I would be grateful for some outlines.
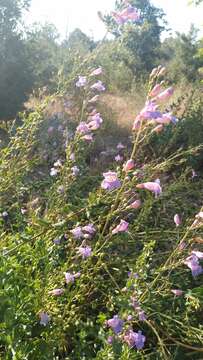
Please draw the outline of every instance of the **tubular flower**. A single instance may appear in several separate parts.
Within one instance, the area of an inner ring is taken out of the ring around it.
[[[111,191],[112,190],[119,188],[121,185],[121,183],[117,176],[117,174],[116,172],[108,171],[110,172],[103,173],[104,179],[101,184],[101,186],[103,189]]]
[[[177,214],[175,214],[174,217],[174,222],[176,226],[177,227],[181,225],[181,219],[179,215]]]
[[[79,76],[78,79],[77,83],[76,81],[76,86],[79,87],[83,87],[87,84],[87,80],[86,76]]]
[[[176,296],[182,296],[183,295],[183,291],[179,289],[171,289],[171,292]]]
[[[82,257],[82,259],[85,259],[91,256],[92,254],[92,250],[90,246],[89,246],[83,245],[85,246],[81,246],[78,248],[78,252]]]
[[[154,193],[156,198],[158,196],[162,193],[162,189],[158,180],[153,182],[148,182],[140,184],[139,183],[136,187],[140,189],[145,189],[150,191]]]
[[[131,349],[132,348],[136,347],[138,349],[136,350],[141,350],[144,346],[145,340],[146,342],[146,337],[144,335],[143,336],[141,331],[138,331],[137,333],[130,329],[131,330],[128,330],[124,336],[124,340],[128,345]]]
[[[129,207],[133,209],[137,209],[141,207],[141,201],[139,200],[135,200],[134,202],[129,205]]]
[[[98,81],[90,87],[92,88],[90,89],[95,90],[101,92],[105,91],[106,90],[105,87],[101,81],[100,80]]]
[[[110,319],[107,321],[107,325],[113,330],[115,334],[119,334],[122,330],[124,322],[120,319],[118,315],[114,315],[112,319]]]
[[[92,121],[91,121],[87,124],[89,129],[92,131],[99,129],[102,123],[103,123],[103,119],[101,118],[100,113],[96,113],[96,114],[92,116]]]
[[[161,85],[162,84],[156,84],[152,90],[151,91],[149,95],[150,97],[154,97],[158,95],[161,91],[162,90]]]
[[[80,277],[80,272],[76,273],[65,272],[64,274],[65,276],[65,280],[67,284],[72,283],[74,282],[76,278]]]
[[[169,87],[169,88],[165,90],[158,95],[156,96],[155,100],[159,102],[165,101],[169,99],[173,94],[174,93],[174,89],[171,87]]]
[[[201,265],[199,264],[199,260],[197,256],[194,254],[193,254],[187,258],[186,259],[184,262],[184,264],[188,266],[191,270],[192,274],[193,277],[197,277],[199,275],[203,273],[203,269]]]
[[[58,289],[54,289],[48,292],[48,294],[55,296],[59,296],[63,294],[64,293],[64,289],[60,289],[62,288]]]
[[[39,313],[40,321],[40,325],[41,325],[45,326],[49,323],[50,319],[49,315],[45,312],[41,312]]]
[[[81,239],[83,236],[82,228],[79,226],[71,230],[70,231],[75,239]]]
[[[98,68],[92,71],[90,75],[91,76],[97,76],[101,74],[102,74],[103,70],[102,72],[102,67],[98,67]]]
[[[127,232],[129,224],[129,223],[124,220],[121,220],[119,225],[115,227],[112,231],[112,233],[113,235],[118,233],[121,232]]]
[[[87,123],[83,122],[82,122],[77,126],[76,131],[78,133],[84,135],[84,134],[88,134],[90,131],[90,130]]]
[[[135,164],[133,159],[130,159],[124,164],[123,169],[126,173],[127,172],[131,170],[135,167]]]
[[[116,158],[114,158],[116,162],[121,162],[123,160],[123,156],[122,156],[119,154],[114,157]]]

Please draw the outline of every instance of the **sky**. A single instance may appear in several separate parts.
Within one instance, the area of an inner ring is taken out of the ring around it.
[[[105,32],[105,27],[99,19],[97,14],[98,10],[104,13],[113,10],[114,0],[32,0],[32,3],[30,11],[25,20],[27,24],[38,21],[43,22],[49,22],[54,23],[62,37],[63,38],[76,28],[80,28],[84,32],[90,36],[94,37],[95,40],[101,39]],[[189,31],[191,23],[194,23],[200,29],[200,35],[203,35],[203,2],[199,7],[189,6],[188,4],[188,0],[150,0],[153,4],[161,8],[165,11],[169,25],[173,31],[185,32]]]

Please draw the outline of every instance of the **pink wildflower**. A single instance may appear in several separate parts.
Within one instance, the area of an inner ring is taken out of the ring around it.
[[[59,296],[63,294],[64,293],[64,289],[56,289],[49,291],[48,294],[55,296]]]
[[[156,84],[152,90],[151,91],[149,95],[150,97],[154,97],[158,95],[161,91],[162,89],[160,84]]]
[[[135,200],[134,202],[129,205],[129,207],[133,209],[137,209],[140,208],[141,204],[141,201],[139,200]]]
[[[181,225],[181,219],[179,215],[177,214],[175,214],[174,217],[174,222],[176,226],[177,227]]]
[[[174,89],[171,87],[169,87],[169,88],[160,93],[156,98],[156,101],[165,101],[169,99],[173,94],[174,93]]]
[[[125,165],[124,163],[123,169],[126,173],[127,172],[133,169],[135,165],[134,160],[133,159],[129,159],[126,163]]]
[[[102,69],[103,68],[99,67],[98,68],[92,71],[90,75],[91,76],[97,76],[101,74],[102,74]]]
[[[159,182],[157,181],[153,181],[155,182],[148,182],[140,184],[139,183],[136,187],[140,189],[145,189],[150,191],[154,193],[156,197],[162,193],[162,189]]]
[[[194,254],[198,259],[203,260],[203,252],[197,250],[193,250],[192,252],[193,256]]]
[[[171,289],[171,292],[176,296],[182,296],[183,295],[183,291],[179,289]]]
[[[113,235],[118,233],[121,232],[127,232],[129,224],[129,223],[124,220],[121,220],[119,225],[116,226],[112,231],[112,233]]]
[[[165,127],[161,124],[159,125],[158,125],[151,131],[158,133],[162,132],[164,128]]]
[[[90,87],[92,88],[90,89],[95,90],[101,92],[105,91],[106,90],[105,87],[101,81],[100,80],[98,81]]]

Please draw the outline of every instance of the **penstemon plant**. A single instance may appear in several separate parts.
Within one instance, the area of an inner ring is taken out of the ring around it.
[[[74,78],[74,90],[77,107],[77,123],[73,132],[69,130],[60,132],[64,145],[59,157],[48,163],[48,170],[41,180],[30,184],[29,178],[41,163],[40,150],[37,151],[39,133],[48,107],[55,97],[47,97],[42,105],[26,119],[23,125],[11,139],[10,145],[2,151],[0,172],[1,220],[1,256],[0,260],[1,294],[1,343],[0,350],[2,359],[73,359],[175,359],[184,359],[187,355],[199,360],[202,355],[202,342],[203,330],[201,324],[202,288],[199,280],[203,271],[201,263],[203,259],[202,238],[203,212],[195,207],[190,220],[185,217],[180,204],[185,190],[180,191],[182,184],[189,186],[191,180],[186,180],[181,177],[175,181],[164,177],[164,172],[170,170],[174,164],[180,164],[186,153],[196,154],[197,149],[191,149],[173,154],[169,158],[145,163],[140,162],[143,147],[154,135],[159,136],[169,126],[178,126],[178,118],[164,109],[175,89],[165,86],[164,78],[166,70],[163,66],[157,66],[150,75],[146,103],[132,124],[132,145],[128,155],[125,144],[117,144],[118,155],[111,168],[96,176],[92,176],[85,160],[97,133],[105,121],[105,117],[97,109],[97,104],[106,88],[102,80],[105,70],[100,67],[88,69]],[[140,20],[140,12],[128,4],[121,12],[112,15],[119,26],[124,26],[126,22]],[[48,127],[48,137],[55,129]],[[177,197],[177,204],[171,197]]]

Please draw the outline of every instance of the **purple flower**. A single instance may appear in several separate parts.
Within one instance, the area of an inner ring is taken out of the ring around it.
[[[141,201],[140,200],[136,200],[128,206],[133,209],[138,209],[141,205]]]
[[[160,185],[159,181],[158,179],[153,182],[148,182],[140,184],[139,183],[136,187],[140,189],[145,189],[150,191],[154,193],[156,197],[162,193],[162,189]]]
[[[77,83],[76,81],[76,86],[79,87],[84,87],[87,83],[87,77],[85,76],[79,76],[78,79]]]
[[[70,169],[72,170],[72,174],[73,176],[77,176],[80,172],[79,168],[76,166],[74,166]]]
[[[92,88],[90,89],[95,90],[101,92],[105,91],[106,90],[105,87],[101,81],[100,80],[98,81],[90,87]]]
[[[122,330],[124,322],[120,319],[118,315],[114,315],[112,319],[110,319],[107,321],[107,325],[113,330],[115,334],[119,334]]]
[[[102,69],[103,68],[99,67],[98,68],[92,71],[90,75],[91,76],[97,76],[101,74],[102,74]]]
[[[56,245],[60,245],[61,241],[61,239],[59,238],[57,238],[53,240],[54,244]]]
[[[83,227],[82,226],[82,230],[90,235],[94,235],[96,231],[96,230],[93,224],[89,224],[87,225]]]
[[[70,159],[71,161],[75,161],[75,154],[73,153],[70,154]]]
[[[132,321],[133,320],[133,316],[132,315],[128,315],[127,317],[127,321]]]
[[[90,132],[90,134],[87,134],[82,137],[82,139],[87,141],[92,142],[93,140],[93,136]]]
[[[119,188],[121,185],[121,183],[117,176],[117,173],[110,171],[109,172],[103,173],[104,179],[101,184],[101,186],[103,189],[111,191],[112,190]]]
[[[49,315],[47,313],[42,311],[42,312],[39,313],[40,321],[40,325],[41,325],[45,326],[49,323],[50,319]]]
[[[184,262],[184,264],[188,266],[191,270],[192,274],[193,277],[197,277],[199,275],[203,273],[203,269],[201,265],[199,264],[199,260],[197,256],[193,254],[194,255],[189,256]]]
[[[50,135],[53,133],[54,129],[54,127],[52,126],[50,126],[47,131],[49,136]]]
[[[183,291],[179,289],[171,289],[171,292],[176,296],[182,296],[183,295]]]
[[[83,235],[82,228],[79,226],[71,230],[70,231],[75,239],[79,239],[83,238],[84,234]]]
[[[185,249],[187,245],[186,244],[184,241],[181,241],[178,246],[178,249],[182,251],[183,250]]]
[[[145,321],[147,318],[145,312],[142,310],[141,309],[138,313],[139,320],[141,321]]]
[[[136,273],[134,273],[130,271],[129,273],[128,271],[128,277],[131,278],[138,279],[139,277],[140,276]]]
[[[123,150],[125,147],[120,141],[117,146],[118,151],[119,150]]]
[[[108,344],[111,345],[113,342],[114,341],[114,337],[113,336],[109,336],[107,339]]]
[[[144,335],[143,336],[141,331],[137,331],[139,332],[137,333],[130,329],[124,336],[124,340],[128,345],[131,348],[135,347],[138,349],[136,350],[141,350],[144,346],[145,340],[146,342],[146,337]]]
[[[197,175],[197,174],[193,168],[192,170],[192,179],[198,176]]]
[[[115,156],[115,160],[116,162],[120,162],[124,159],[123,158],[122,156],[118,154],[118,155]]]
[[[58,193],[60,194],[64,194],[65,190],[65,187],[62,185],[60,185],[57,190]]]
[[[65,277],[65,280],[67,284],[72,283],[75,281],[75,278],[73,274],[69,272],[65,272],[67,273],[64,273]]]
[[[118,233],[121,232],[127,232],[129,224],[129,223],[124,220],[121,220],[119,225],[115,227],[112,231],[112,233],[113,235]]]
[[[54,296],[59,296],[63,294],[64,293],[64,289],[54,289],[50,291],[47,293]]]
[[[90,130],[87,123],[83,122],[82,122],[77,126],[76,131],[76,132],[82,135],[88,134],[90,131]]]
[[[78,253],[82,256],[82,260],[83,259],[90,257],[92,254],[92,250],[90,246],[81,246],[78,248]]]
[[[96,113],[96,114],[92,116],[92,122],[91,120],[88,124],[88,128],[92,131],[92,130],[96,130],[100,128],[101,124],[103,123],[103,119],[101,118],[100,113]]]
[[[175,214],[174,217],[174,222],[177,228],[179,225],[181,225],[181,219],[179,215],[177,214]]]

